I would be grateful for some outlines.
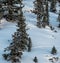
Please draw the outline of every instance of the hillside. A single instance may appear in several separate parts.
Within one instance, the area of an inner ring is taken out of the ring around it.
[[[27,32],[31,38],[32,42],[32,51],[31,52],[27,52],[25,51],[22,57],[21,62],[22,63],[34,63],[33,60],[33,59],[36,55],[38,59],[38,63],[52,63],[48,60],[52,57],[59,57],[59,60],[54,62],[56,63],[60,63],[60,29],[56,26],[58,26],[58,21],[57,20],[58,14],[56,13],[49,12],[50,19],[49,17],[50,21],[50,23],[54,28],[54,30],[51,30],[49,26],[46,26],[46,28],[38,28],[36,25],[36,15],[30,12],[31,9],[33,9],[33,2],[32,4],[33,0],[31,1],[25,0],[27,1],[24,1],[25,6],[23,10],[27,12],[24,12],[24,14],[26,18],[27,29],[28,27],[29,29]],[[2,58],[2,54],[4,53],[4,48],[6,48],[10,43],[12,39],[12,35],[16,30],[17,27],[16,26],[17,24],[16,23],[8,22],[3,18],[1,21],[3,22],[0,24],[0,63],[12,63],[10,62],[5,61],[3,57]],[[54,45],[55,46],[58,52],[57,55],[52,55],[50,54],[51,50],[51,49]],[[59,7],[57,3],[57,12],[59,9]]]

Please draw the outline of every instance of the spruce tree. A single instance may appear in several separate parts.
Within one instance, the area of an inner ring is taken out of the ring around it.
[[[56,0],[51,0],[50,11],[52,12],[56,12]]]
[[[57,51],[54,45],[51,51],[51,54],[55,55],[56,53],[57,55]]]
[[[15,16],[15,12],[14,12],[17,8],[17,7],[13,5],[17,4],[15,2],[15,0],[6,0],[3,2],[4,8],[3,7],[4,11],[4,14],[5,12],[4,17],[7,21],[15,21],[16,20]]]
[[[35,11],[37,11],[36,16],[37,14],[37,27],[41,28],[41,24],[43,12],[44,11],[43,6],[43,1],[41,0],[35,0],[34,3]]]
[[[28,34],[26,32],[26,28],[25,19],[23,15],[23,13],[21,9],[19,9],[20,11],[20,15],[18,17],[18,21],[19,19],[18,24],[19,29],[16,30],[19,31],[20,31],[20,45],[22,50],[25,50],[28,44]]]
[[[11,61],[13,62],[11,63],[15,63],[20,62],[20,59],[22,55],[22,53],[25,49],[26,51],[28,47],[28,41],[29,43],[28,36],[28,35],[26,31],[26,27],[25,18],[24,19],[22,8],[24,7],[22,1],[23,0],[19,0],[20,7],[19,5],[18,9],[19,7],[18,11],[19,11],[18,15],[18,19],[17,22],[18,20],[17,25],[18,29],[17,30],[14,34],[13,36],[12,34],[13,41],[12,39],[12,43],[9,45],[10,46],[6,48],[6,51],[11,51],[9,53],[5,54],[3,54],[3,57],[8,60]],[[7,57],[7,55],[8,55],[8,56]]]
[[[48,0],[45,1],[44,12],[42,22],[42,27],[46,28],[44,27],[47,25],[49,25],[49,17],[48,6]]]
[[[12,3],[16,0],[7,0],[8,11],[7,18],[6,17],[7,21],[15,21],[14,14],[13,14],[15,9],[17,8],[13,5],[16,3]]]

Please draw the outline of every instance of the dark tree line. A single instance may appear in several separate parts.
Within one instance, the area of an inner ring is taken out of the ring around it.
[[[48,0],[35,0],[34,3],[34,8],[35,6],[34,10],[37,11],[35,13],[37,16],[37,25],[39,28],[44,27],[47,25],[49,25],[49,19],[48,6]]]
[[[36,0],[32,3],[34,3],[34,7],[33,14],[34,12],[37,16],[36,20],[37,18],[37,25],[36,23],[37,27],[41,28],[42,27],[46,28],[44,27],[48,25],[49,26],[50,26],[49,21],[49,11],[52,12],[56,13],[57,11],[56,7],[56,3],[60,1],[58,0]],[[49,8],[49,4],[50,2],[50,6]],[[59,26],[60,26],[60,25],[59,24]]]

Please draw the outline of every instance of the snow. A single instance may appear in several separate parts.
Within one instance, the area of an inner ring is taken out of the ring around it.
[[[31,11],[29,10],[33,9],[33,4],[31,3],[35,0],[28,1],[30,0],[24,0],[24,4],[26,4],[23,10],[26,12],[24,12],[24,14],[26,18],[27,28],[29,28],[29,30],[27,32],[31,38],[32,40],[32,51],[31,52],[27,52],[25,51],[22,57],[21,62],[22,63],[34,63],[33,60],[36,55],[38,59],[38,63],[51,63],[49,60],[50,58],[55,57],[59,57],[60,59],[60,30],[58,27],[57,29],[58,23],[57,19],[58,15],[58,14],[53,13],[49,12],[50,19],[49,17],[50,21],[50,25],[51,25],[56,29],[52,30],[51,31],[50,27],[46,26],[45,30],[44,28],[37,28],[36,23],[36,15],[30,12],[28,12],[24,10],[26,10]],[[17,26],[16,28],[16,23],[8,22],[3,18],[1,21],[0,28],[0,63],[10,63],[12,62],[5,61],[3,57],[2,56],[3,52],[4,54],[4,47],[5,49],[8,45],[9,46],[10,43],[12,39],[12,35],[16,30]],[[58,52],[57,55],[52,55],[50,54],[51,50],[51,48],[54,46],[56,46]],[[54,62],[56,63],[60,63],[60,60],[56,61],[58,62]],[[58,32],[53,32],[56,30]],[[59,8],[58,5],[57,8]]]

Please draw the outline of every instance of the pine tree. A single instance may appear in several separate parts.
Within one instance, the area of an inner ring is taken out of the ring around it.
[[[18,35],[16,31],[12,37],[13,37],[12,43],[8,46],[10,47],[5,48],[5,51],[11,51],[8,53],[3,54],[4,59],[8,61],[11,61],[12,63],[16,62],[20,62],[20,59],[22,55],[22,51],[20,47],[18,46],[20,45],[18,41]]]
[[[48,0],[45,1],[44,12],[42,22],[42,27],[46,28],[44,27],[47,25],[49,25],[49,18],[48,7]]]
[[[3,3],[4,9],[3,7],[4,11],[4,14],[5,12],[4,17],[7,21],[15,21],[16,19],[14,13],[15,15],[14,10],[18,9],[17,8],[17,7],[13,5],[15,5],[14,1],[16,0],[5,0]]]
[[[21,6],[17,8],[20,8],[17,10],[21,12],[18,13],[18,20],[17,25],[18,29],[17,30],[14,34],[15,35],[12,35],[13,40],[12,41],[12,42],[9,47],[6,48],[6,51],[10,51],[10,53],[4,54],[3,55],[4,58],[8,60],[12,61],[12,63],[16,62],[14,63],[20,62],[20,59],[22,55],[22,53],[25,49],[26,51],[28,47],[28,42],[29,42],[28,38],[28,34],[26,32],[26,28],[25,17],[24,19],[22,8],[24,7],[22,1],[23,0],[19,0],[20,5]],[[7,55],[9,56],[6,56]]]
[[[28,49],[28,53],[29,52],[31,51],[32,45],[31,38],[29,37]]]
[[[22,8],[21,10],[22,6],[19,10],[20,10],[20,15],[19,13],[18,18],[19,22],[18,20],[18,25],[19,29],[18,27],[17,32],[20,31],[20,45],[22,50],[25,50],[28,44],[28,34],[26,32],[26,26],[25,19],[23,15]]]
[[[50,9],[51,12],[56,12],[56,0],[51,0],[51,4]]]
[[[16,3],[12,3],[16,0],[7,0],[8,11],[7,18],[6,17],[7,21],[15,21],[14,14],[13,14],[15,9],[17,8],[13,5]]]
[[[59,23],[58,27],[60,28],[60,9],[59,12],[58,19]]]
[[[38,63],[38,60],[36,56],[35,56],[33,60],[35,63]]]
[[[36,10],[37,12],[36,11],[37,19],[37,25],[40,29],[41,28],[41,24],[43,12],[44,11],[43,7],[43,3],[42,0],[38,0],[34,1],[35,12]]]
[[[57,55],[57,51],[54,45],[51,51],[51,54],[55,55],[56,53]]]

